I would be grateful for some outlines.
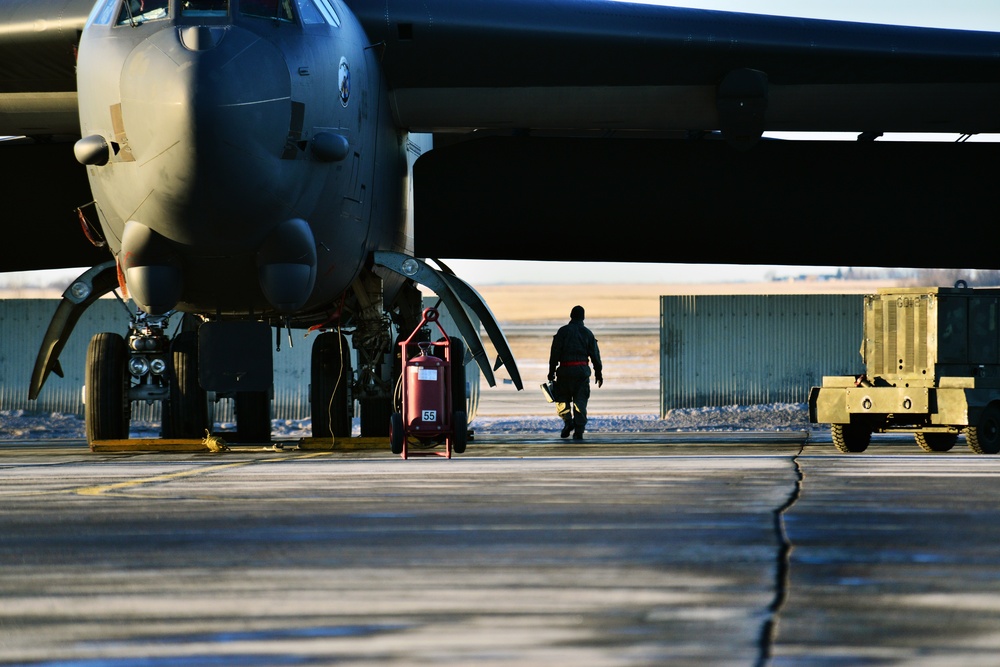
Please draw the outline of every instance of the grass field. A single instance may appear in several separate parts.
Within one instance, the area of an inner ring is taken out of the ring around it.
[[[571,308],[578,304],[585,307],[588,321],[605,320],[659,320],[659,297],[665,295],[704,294],[808,294],[869,293],[885,286],[885,282],[851,281],[776,281],[763,283],[675,284],[592,284],[570,285],[489,285],[476,287],[501,323],[543,323],[568,321]]]
[[[593,393],[591,410],[596,414],[619,410],[623,407],[617,392],[626,391],[634,397],[638,391],[642,396],[640,403],[629,414],[657,412],[660,373],[659,362],[659,299],[664,295],[703,294],[777,294],[866,293],[875,291],[885,284],[856,281],[791,281],[783,282],[721,284],[669,284],[511,285],[492,285],[477,287],[505,331],[525,386],[525,392],[516,398],[510,385],[490,389],[483,382],[479,414],[510,414],[512,402],[517,401],[531,414],[541,408],[538,385],[546,379],[551,339],[557,328],[569,321],[569,311],[577,304],[585,306],[587,326],[598,336],[604,367],[605,387]],[[487,353],[495,360],[495,353],[487,340]],[[508,376],[502,368],[497,374],[499,381]]]

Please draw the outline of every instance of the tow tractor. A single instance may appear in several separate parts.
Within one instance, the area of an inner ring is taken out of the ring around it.
[[[970,449],[979,455],[1000,453],[1000,289],[934,288],[884,288],[864,297],[864,329],[861,350],[865,372],[857,376],[825,376],[821,387],[812,387],[809,398],[810,419],[814,423],[830,423],[833,443],[842,454],[866,451],[873,433],[913,432],[917,445],[926,452],[949,452],[963,433]]]

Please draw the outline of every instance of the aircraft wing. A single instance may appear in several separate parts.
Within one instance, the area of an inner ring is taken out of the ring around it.
[[[0,136],[74,135],[79,133],[76,92],[75,47],[95,0],[3,0],[0,24]]]
[[[392,92],[392,104],[401,126],[422,131],[478,129],[716,130],[760,120],[762,131],[993,132],[1000,130],[1000,116],[994,112],[1000,99],[1000,34],[801,19],[590,0],[348,0],[373,42],[381,44],[383,67]]]
[[[987,243],[969,243],[969,235],[940,235],[942,228],[988,229],[996,148],[898,148],[882,142],[852,148],[811,145],[763,148],[760,132],[784,130],[821,131],[986,133],[1000,131],[1000,34],[773,17],[590,0],[347,0],[378,50],[390,91],[390,102],[400,128],[436,132],[436,146],[415,164],[415,251],[425,257],[933,266],[998,267]],[[0,134],[52,137],[75,132],[74,47],[92,0],[4,0],[0,32]],[[75,210],[90,200],[84,169],[73,160],[69,143],[0,148],[9,168],[0,182],[8,216],[29,239],[0,249],[0,264],[7,270],[93,265],[108,258],[84,239]],[[762,231],[774,236],[801,235],[807,228],[823,239],[795,250],[756,249]],[[678,140],[720,130],[727,142]],[[466,140],[492,134],[489,141]]]
[[[442,258],[925,267],[1000,268],[1000,258],[984,240],[993,225],[992,180],[1000,144],[941,144],[871,141],[844,142],[759,140],[764,131],[848,131],[866,139],[887,132],[990,133],[1000,129],[1000,33],[932,29],[754,15],[591,0],[347,0],[380,50],[393,110],[402,128],[435,132],[435,146],[414,164],[414,247],[417,255]]]
[[[372,41],[379,44],[397,118],[402,127],[428,131],[495,128],[707,130],[719,129],[729,115],[720,99],[765,98],[764,130],[993,132],[1000,130],[1000,117],[991,112],[1000,100],[1000,34],[775,17],[591,0],[348,0]],[[0,37],[0,136],[77,133],[74,47],[94,0],[4,0]],[[763,79],[735,73],[759,72]]]
[[[8,228],[17,229],[17,242],[0,246],[0,264],[4,271],[14,271],[92,266],[110,258],[109,252],[93,245],[82,230],[77,208],[86,206],[92,199],[85,169],[73,158],[73,142],[79,135],[74,50],[94,0],[2,0],[0,17],[0,137],[25,135],[39,140],[0,141],[0,157],[6,166],[0,186]],[[98,220],[92,208],[86,211],[96,230]]]

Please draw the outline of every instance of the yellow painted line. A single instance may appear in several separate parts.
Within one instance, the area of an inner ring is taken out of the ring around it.
[[[332,452],[325,450],[320,451],[315,451],[308,453],[297,454],[297,455],[280,459],[274,459],[274,461],[278,461],[283,462],[287,461],[291,459],[304,459],[315,458],[327,456]]]
[[[212,451],[203,439],[132,438],[117,440],[104,440],[94,441],[90,446],[91,451],[102,453],[123,452],[205,452]],[[352,437],[339,438],[321,437],[302,437],[297,444],[298,450],[347,451],[384,448],[389,448],[389,438],[384,436],[374,437]],[[220,442],[228,449],[239,448],[241,444]]]
[[[117,483],[71,489],[63,492],[79,495],[94,496],[150,484],[155,484],[198,475],[213,473],[221,470],[263,463],[285,462],[292,458],[297,459],[321,457],[325,452],[317,452],[299,456],[275,458],[262,460],[252,460],[201,467],[191,470],[187,470]]]
[[[123,489],[133,488],[139,486],[158,483],[215,472],[219,470],[250,465],[258,462],[254,461],[244,461],[233,463],[202,467],[196,469],[183,471],[127,481],[117,483],[71,489],[64,492],[78,495],[93,496],[99,495]]]
[[[68,495],[97,496],[150,484],[161,483],[193,476],[207,474],[227,469],[263,463],[283,463],[295,460],[328,457],[332,453],[328,451],[314,451],[306,453],[289,452],[288,455],[259,460],[250,460],[207,466],[171,473],[109,484],[44,491],[5,493],[0,492],[2,498]]]

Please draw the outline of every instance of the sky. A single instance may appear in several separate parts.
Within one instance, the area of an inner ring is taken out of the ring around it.
[[[834,274],[838,267],[815,267],[606,263],[518,262],[444,259],[458,275],[474,285],[505,283],[585,283],[589,282],[646,283],[651,282],[678,283],[756,281],[807,274]],[[631,0],[645,3],[740,12],[932,27],[1000,31],[1000,0]],[[29,274],[7,274],[7,284],[25,285],[65,278],[67,285],[79,271],[60,271]],[[923,137],[954,141],[955,136]],[[854,135],[841,137],[853,141]]]
[[[651,4],[751,13],[917,26],[1000,31],[1000,3],[994,0],[751,0],[623,0]]]

